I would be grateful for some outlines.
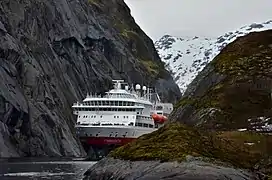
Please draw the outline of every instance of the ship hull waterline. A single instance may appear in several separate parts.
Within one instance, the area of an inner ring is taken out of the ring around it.
[[[131,142],[137,139],[138,138],[126,138],[104,137],[81,137],[79,138],[81,142],[82,143],[86,145],[92,146],[93,145],[99,146],[108,145],[113,145],[122,146]]]
[[[99,127],[91,126],[87,127],[81,126],[77,126],[77,135],[82,143],[86,145],[116,145],[121,146],[131,142],[135,140],[141,136],[145,134],[149,134],[159,129],[157,128],[146,128],[131,126],[133,127],[114,127],[110,126],[106,127]]]

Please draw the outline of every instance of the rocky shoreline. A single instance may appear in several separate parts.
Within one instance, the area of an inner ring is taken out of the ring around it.
[[[241,169],[237,169],[233,167],[226,165],[217,165],[212,163],[206,162],[200,159],[194,158],[190,156],[187,156],[186,160],[182,162],[171,162],[149,161],[129,161],[116,159],[109,157],[103,159],[89,169],[85,174],[84,180],[101,180],[105,179],[124,180],[136,179],[139,180],[167,179],[176,180],[201,180],[205,179],[210,180],[254,180],[258,180],[265,179],[265,177],[259,173],[253,173],[246,170]]]

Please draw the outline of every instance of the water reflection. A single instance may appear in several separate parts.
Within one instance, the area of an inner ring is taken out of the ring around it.
[[[55,159],[16,159],[0,159],[0,180],[30,180],[52,179],[57,180],[61,179],[78,180],[83,178],[84,172],[96,162],[81,161],[70,159],[63,159],[59,160]]]

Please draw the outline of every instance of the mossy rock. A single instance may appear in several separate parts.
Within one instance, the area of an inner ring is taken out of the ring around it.
[[[99,5],[101,2],[101,0],[88,0],[88,2],[89,4],[99,6]]]
[[[215,129],[234,130],[240,128],[246,128],[253,129],[252,125],[249,121],[250,118],[256,118],[264,116],[268,118],[272,118],[272,101],[271,97],[272,87],[272,30],[267,31],[259,32],[255,32],[239,38],[225,47],[222,51],[206,68],[212,69],[212,72],[204,74],[199,74],[195,81],[195,82],[205,76],[205,79],[200,80],[198,87],[188,94],[194,94],[197,92],[202,91],[199,96],[197,95],[185,95],[175,106],[175,110],[172,116],[172,120],[176,121],[185,122],[184,118],[180,118],[187,112],[180,112],[187,106],[193,106],[195,109],[193,119],[198,119],[203,122],[202,127]],[[204,121],[200,120],[202,118],[196,116],[202,110],[214,108],[222,112],[223,116],[213,118],[213,124],[209,118]],[[205,82],[212,82],[216,76],[225,76],[219,82],[205,89]]]
[[[253,169],[255,165],[267,156],[272,154],[271,147],[272,149],[272,136],[250,132],[238,132],[234,131],[216,132],[210,132],[196,129],[196,128],[186,126],[179,123],[171,123],[152,133],[140,137],[140,138],[133,142],[117,149],[111,152],[109,156],[116,158],[127,160],[150,160],[173,161],[183,161],[188,155],[197,157],[201,157],[211,162],[223,162],[236,167],[248,169]],[[259,169],[266,165],[264,164]]]

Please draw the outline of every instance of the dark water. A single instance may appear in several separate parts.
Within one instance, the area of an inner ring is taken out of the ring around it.
[[[81,180],[85,171],[97,162],[91,162],[72,159],[0,159],[0,180],[43,180],[47,179],[60,180],[64,179],[65,180]]]

